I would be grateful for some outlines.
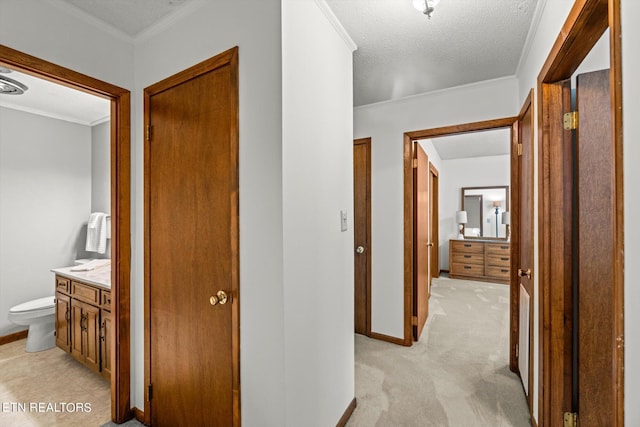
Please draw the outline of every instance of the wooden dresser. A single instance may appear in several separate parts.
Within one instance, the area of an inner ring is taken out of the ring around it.
[[[484,281],[508,284],[510,279],[510,243],[505,241],[461,240],[451,239],[449,247],[449,276],[452,278]]]

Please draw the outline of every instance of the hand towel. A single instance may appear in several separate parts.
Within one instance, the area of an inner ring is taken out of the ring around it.
[[[95,212],[90,215],[87,227],[87,239],[85,249],[92,252],[105,253],[106,249],[107,231],[107,214],[100,212]]]

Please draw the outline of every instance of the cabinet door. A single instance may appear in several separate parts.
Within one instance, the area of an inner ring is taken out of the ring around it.
[[[71,299],[71,354],[78,360],[84,362],[83,343],[84,321],[82,307],[83,303],[74,299]]]
[[[111,313],[106,310],[101,310],[101,327],[102,331],[101,338],[101,368],[102,376],[110,380],[111,370],[111,348],[112,344],[111,319]]]
[[[97,307],[83,303],[83,314],[85,319],[83,341],[83,349],[85,365],[95,372],[100,372],[100,311]]]
[[[56,345],[66,352],[71,352],[71,331],[70,324],[71,314],[70,297],[59,292],[56,292],[56,312],[55,323]]]

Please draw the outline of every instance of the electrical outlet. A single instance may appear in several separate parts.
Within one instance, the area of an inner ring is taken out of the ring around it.
[[[348,227],[347,217],[347,213],[345,210],[341,210],[340,212],[341,226],[341,232],[343,232],[347,231]]]

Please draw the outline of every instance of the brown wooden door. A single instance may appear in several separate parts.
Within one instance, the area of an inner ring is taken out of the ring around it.
[[[148,289],[149,389],[148,395],[151,425],[158,426],[193,425],[226,426],[239,425],[238,232],[238,114],[237,47],[145,89],[146,123],[150,132],[146,147],[147,285]],[[229,297],[225,303],[223,292]]]
[[[371,331],[370,321],[371,287],[371,259],[370,255],[371,239],[371,138],[354,140],[354,235],[355,253],[354,268],[355,272],[354,287],[354,299],[355,305],[354,316],[356,333],[368,335]]]
[[[111,358],[112,338],[113,340],[112,332],[111,313],[106,310],[101,310],[101,348],[100,346],[101,353],[101,372],[103,377],[110,380],[111,372]]]
[[[613,225],[616,213],[613,200],[614,182],[613,154],[611,140],[611,122],[609,69],[578,75],[576,100],[578,115],[576,176],[577,180],[577,237],[577,269],[575,273],[577,281],[577,384],[578,394],[574,393],[574,402],[577,406],[580,426],[586,427],[595,426],[615,425],[615,368],[614,351],[616,344],[614,331],[612,277],[614,269]]]
[[[77,360],[84,360],[83,345],[84,325],[84,321],[82,307],[82,303],[72,298],[70,302],[71,310],[71,353]]]
[[[431,287],[432,278],[437,278],[440,276],[439,253],[439,172],[432,163],[429,163],[429,196],[430,194],[429,205],[430,213],[429,246],[430,272],[429,283]],[[429,295],[430,293],[430,287],[429,288]]]
[[[70,322],[71,316],[70,297],[66,295],[56,292],[56,319],[55,323],[56,339],[56,345],[63,350],[67,352],[71,352],[71,333]]]
[[[515,147],[518,165],[517,169],[518,173],[512,186],[516,187],[512,193],[516,207],[512,225],[517,229],[513,244],[515,248],[516,258],[512,264],[515,268],[517,280],[512,284],[511,303],[516,312],[511,321],[515,323],[516,334],[513,338],[518,347],[516,364],[531,408],[532,402],[532,371],[533,305],[533,282],[532,278],[533,264],[533,149],[534,145],[533,132],[533,114],[530,95],[522,109],[518,118],[517,126],[519,147]]]
[[[413,170],[414,180],[414,259],[413,307],[414,325],[413,331],[414,340],[418,342],[428,316],[429,292],[429,272],[430,268],[429,251],[429,168],[428,157],[420,145],[415,141],[414,146],[414,166]]]
[[[85,365],[95,372],[100,372],[100,324],[99,320],[100,316],[100,312],[99,308],[88,304],[82,303],[82,308],[84,319],[83,349]]]

